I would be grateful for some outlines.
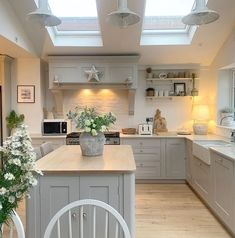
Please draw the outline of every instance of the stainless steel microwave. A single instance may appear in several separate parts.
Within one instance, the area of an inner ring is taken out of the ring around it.
[[[63,119],[45,119],[44,121],[43,119],[42,130],[42,134],[45,135],[56,135],[67,134],[67,122]]]

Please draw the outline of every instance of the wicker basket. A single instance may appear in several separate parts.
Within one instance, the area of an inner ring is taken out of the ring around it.
[[[122,131],[123,134],[136,134],[136,128],[123,128]]]

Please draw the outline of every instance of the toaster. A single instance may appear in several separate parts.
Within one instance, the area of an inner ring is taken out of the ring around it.
[[[138,133],[141,135],[152,135],[153,130],[153,126],[150,124],[140,124],[139,127]]]

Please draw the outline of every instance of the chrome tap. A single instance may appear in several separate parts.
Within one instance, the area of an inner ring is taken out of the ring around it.
[[[222,124],[222,123],[225,118],[229,118],[230,117],[234,119],[234,116],[228,115],[230,116],[225,116],[221,118],[220,123],[221,126]]]
[[[235,142],[235,130],[232,130],[231,132],[231,136],[230,139],[231,137],[231,142]]]

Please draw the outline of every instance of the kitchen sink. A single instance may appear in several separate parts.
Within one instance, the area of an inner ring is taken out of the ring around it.
[[[230,146],[232,145],[228,142],[221,140],[195,140],[193,143],[193,147],[192,151],[193,155],[201,160],[205,163],[209,165],[211,164],[210,153],[209,147],[226,146]]]

